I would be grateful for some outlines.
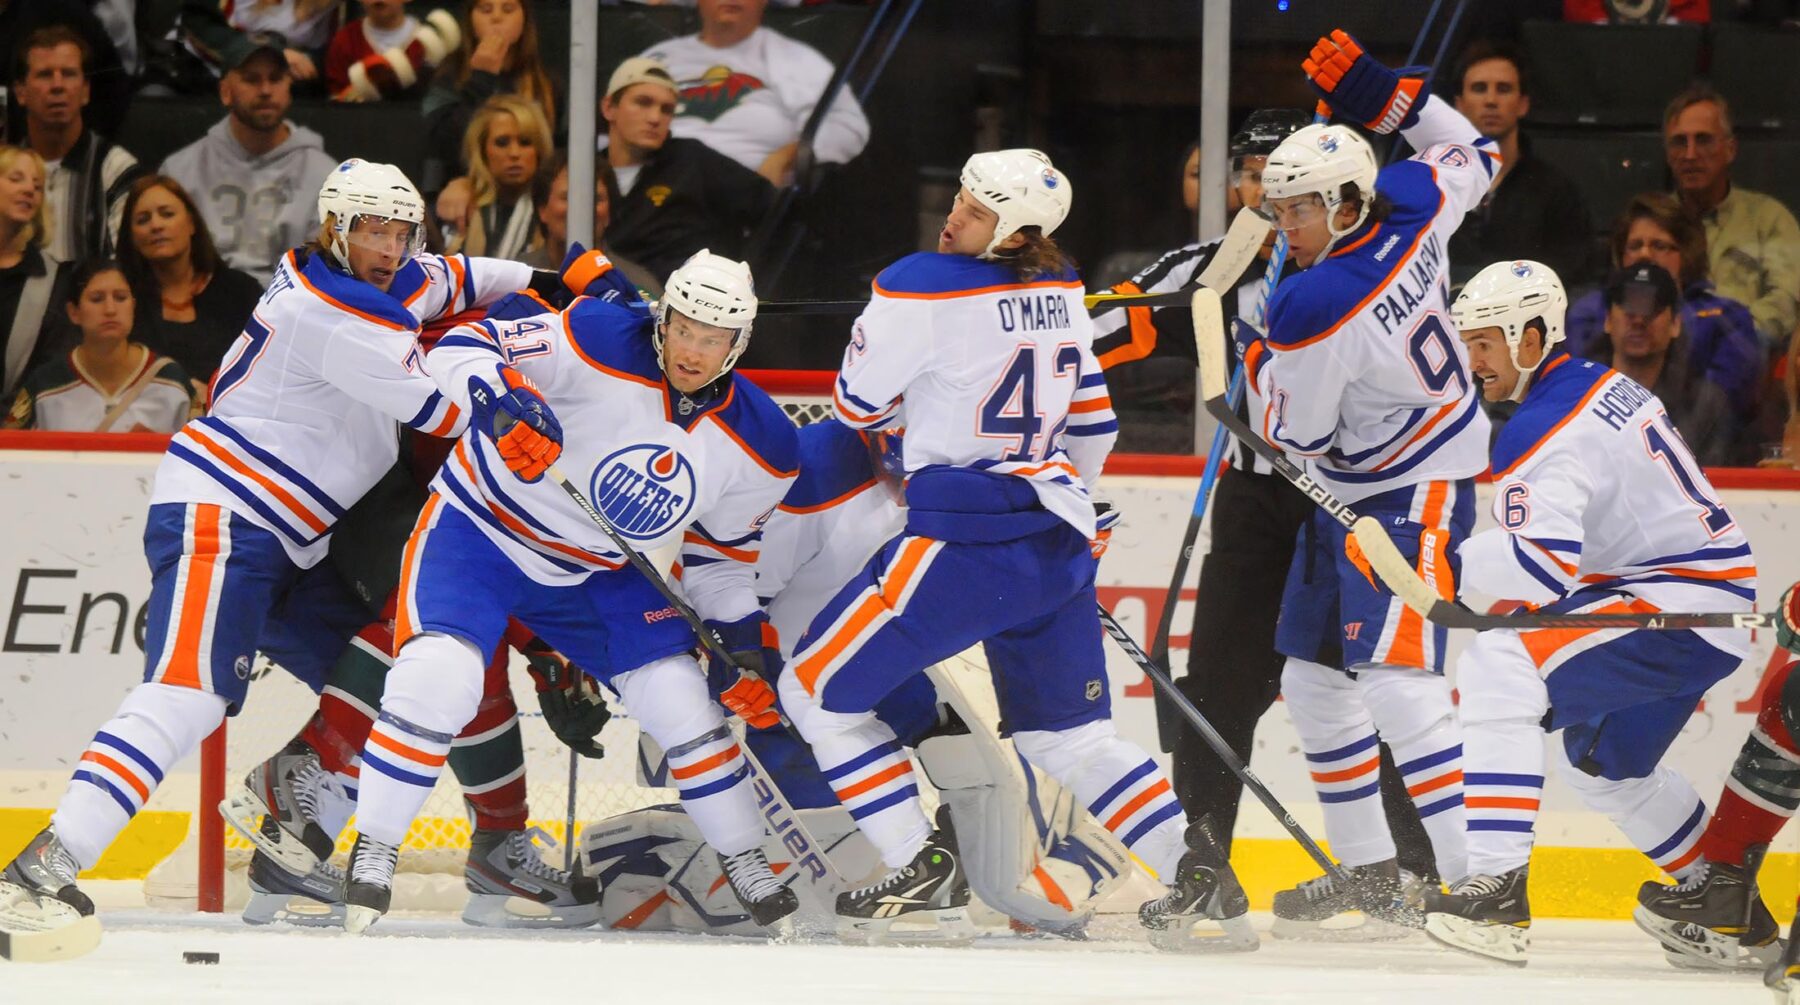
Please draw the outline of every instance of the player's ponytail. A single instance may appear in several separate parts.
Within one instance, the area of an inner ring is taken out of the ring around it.
[[[1030,282],[1041,278],[1075,273],[1077,267],[1076,262],[1049,236],[1036,226],[1025,226],[1015,232],[1025,240],[1015,249],[995,251],[994,261],[1013,267],[1020,282]]]

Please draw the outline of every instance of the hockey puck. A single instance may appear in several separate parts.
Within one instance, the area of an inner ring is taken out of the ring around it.
[[[187,951],[182,954],[183,962],[190,964],[215,965],[220,962],[220,954],[216,952],[207,952]]]

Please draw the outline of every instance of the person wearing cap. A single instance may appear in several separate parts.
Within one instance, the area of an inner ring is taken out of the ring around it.
[[[1727,390],[1691,363],[1688,340],[1682,332],[1680,295],[1674,279],[1663,267],[1647,262],[1612,272],[1603,288],[1607,307],[1605,335],[1588,349],[1585,357],[1605,364],[1649,388],[1664,404],[1680,433],[1703,465],[1714,466],[1730,463],[1739,424]]]
[[[654,44],[641,54],[661,62],[678,82],[681,105],[672,126],[675,136],[701,141],[780,186],[792,178],[802,132],[833,75],[832,61],[811,46],[762,25],[767,0],[698,0],[700,31]],[[818,163],[846,164],[860,153],[869,139],[870,125],[850,87],[844,87],[835,97],[812,140],[812,160]]]
[[[741,253],[745,234],[759,223],[775,199],[775,188],[761,176],[697,140],[671,137],[671,125],[679,107],[679,91],[672,75],[657,60],[631,56],[612,72],[600,110],[607,124],[605,156],[618,181],[620,195],[608,233],[609,245],[662,279],[703,247],[731,256]]]
[[[1590,216],[1576,184],[1553,165],[1535,154],[1519,123],[1530,111],[1529,80],[1520,54],[1508,44],[1477,40],[1464,51],[1459,68],[1454,104],[1484,136],[1498,143],[1502,159],[1493,186],[1478,207],[1465,220],[1450,243],[1453,282],[1464,282],[1481,262],[1533,258],[1552,266],[1566,282],[1579,283],[1589,275],[1592,255]]]
[[[51,225],[45,252],[55,260],[68,262],[109,253],[117,236],[125,196],[131,184],[146,172],[133,155],[86,126],[83,115],[91,97],[87,74],[90,58],[88,43],[70,27],[54,25],[36,29],[16,51],[12,75],[14,94],[25,113],[26,143],[47,164],[46,198]]]
[[[267,282],[285,251],[305,242],[317,226],[310,201],[337,163],[325,150],[320,135],[285,118],[292,103],[290,65],[275,36],[254,36],[219,81],[219,96],[228,113],[200,139],[168,156],[161,172],[179,181],[193,196],[218,251],[229,265]]]

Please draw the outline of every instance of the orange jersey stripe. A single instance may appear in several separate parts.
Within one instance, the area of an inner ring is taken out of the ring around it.
[[[1465,796],[1465,807],[1471,809],[1510,809],[1536,811],[1540,808],[1540,800],[1535,798],[1488,796]]]
[[[671,766],[671,774],[675,779],[682,780],[706,773],[739,757],[741,753],[740,747],[735,744],[727,749],[689,765],[678,767]]]
[[[221,507],[209,504],[195,504],[192,508],[194,551],[182,558],[187,564],[187,579],[180,603],[180,616],[169,662],[160,682],[166,684],[204,690],[198,659],[200,638],[207,615],[213,578],[223,573],[219,566]]]
[[[1082,289],[1082,284],[1079,280],[1068,282],[1047,282],[1004,284],[938,293],[904,292],[886,290],[877,282],[872,284],[873,291],[882,296],[893,299],[940,300],[969,297],[994,293],[1031,289]]]
[[[1104,824],[1109,831],[1115,831],[1138,810],[1161,794],[1170,791],[1170,783],[1165,777],[1144,790],[1128,802]]]
[[[417,572],[415,557],[426,534],[438,506],[442,504],[442,498],[435,493],[431,493],[421,510],[404,550],[395,616],[396,623],[390,654],[397,657],[400,647],[418,632],[410,617],[411,606],[409,602]]]
[[[1697,840],[1693,847],[1677,859],[1662,867],[1665,872],[1673,873],[1692,863],[1701,853],[1701,845]]]
[[[837,791],[839,801],[847,801],[872,790],[894,779],[913,772],[910,761],[902,761],[862,780]]]
[[[1111,409],[1110,395],[1102,397],[1073,402],[1070,407],[1070,414],[1096,412]]]
[[[107,768],[128,783],[139,795],[141,800],[147,801],[151,794],[148,788],[138,777],[113,758],[97,751],[90,750],[83,753],[80,760],[97,764]]]
[[[1380,762],[1379,754],[1363,763],[1348,768],[1325,772],[1311,772],[1311,777],[1315,782],[1324,783],[1331,783],[1344,781],[1361,776],[1377,769]]]
[[[252,480],[284,505],[314,531],[323,534],[330,526],[304,506],[291,494],[266,476],[245,464],[195,426],[189,425],[182,432],[200,444],[206,451],[243,476]]]
[[[396,739],[378,730],[372,730],[367,741],[419,764],[434,767],[441,766],[446,760],[447,754],[432,754],[419,750]]]
[[[731,547],[709,540],[693,532],[684,532],[683,542],[699,545],[717,552],[740,562],[753,563],[757,560],[758,554],[754,551]]]
[[[294,267],[290,261],[290,270],[297,280],[316,296],[343,311],[385,328],[401,331],[410,330],[405,326],[365,312],[337,300],[313,285],[300,269]]]
[[[860,601],[856,611],[840,631],[796,668],[797,678],[809,694],[815,694],[816,683],[825,666],[853,643],[884,607],[891,609],[891,600],[904,592],[927,552],[935,542],[930,538],[914,537],[904,544],[890,569],[888,578],[880,593],[872,593]]]
[[[1556,652],[1598,631],[1608,630],[1597,628],[1566,628],[1562,629],[1545,629],[1520,633],[1520,640],[1535,664],[1540,668],[1553,657]],[[1623,602],[1612,603],[1584,613],[1600,614],[1629,612],[1634,613],[1652,613],[1658,610],[1656,606],[1642,600],[1635,600],[1629,603]]]
[[[1460,769],[1433,779],[1408,787],[1408,794],[1416,797],[1463,781],[1463,773]]]
[[[1515,471],[1556,435],[1566,425],[1585,410],[1591,400],[1612,382],[1611,378],[1599,380],[1566,415],[1547,431],[1529,448],[1524,451],[1510,464],[1504,469],[1493,472],[1493,477],[1497,480]]]
[[[796,514],[804,514],[824,511],[846,502],[865,491],[872,488],[877,484],[877,480],[872,479],[855,487],[836,497],[811,506],[801,507],[793,507],[783,503],[778,508],[783,511]]]
[[[427,434],[436,437],[447,437],[454,428],[461,413],[459,407],[453,401],[449,406],[442,421]]]
[[[712,421],[732,440],[760,467],[769,474],[778,478],[794,477],[798,470],[781,470],[768,463],[719,416],[718,412],[714,411],[705,417]]]

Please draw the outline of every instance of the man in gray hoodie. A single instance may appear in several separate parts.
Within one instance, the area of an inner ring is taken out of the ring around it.
[[[320,135],[285,119],[292,102],[289,69],[281,48],[253,35],[244,39],[219,84],[220,97],[229,114],[197,141],[169,155],[161,171],[179,181],[195,199],[218,250],[229,264],[267,283],[280,256],[316,235],[316,194],[338,160],[324,151]]]

